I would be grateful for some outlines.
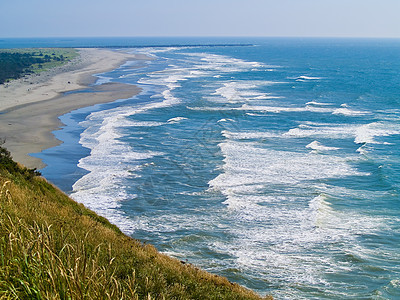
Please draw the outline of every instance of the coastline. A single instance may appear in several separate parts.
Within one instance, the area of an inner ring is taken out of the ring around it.
[[[90,94],[87,90],[96,80],[95,74],[103,73],[117,68],[129,60],[147,60],[149,57],[141,56],[103,49],[79,48],[79,57],[63,66],[54,68],[36,75],[27,76],[0,86],[0,138],[5,140],[4,146],[9,150],[16,161],[30,168],[42,169],[45,165],[39,158],[31,157],[28,153],[37,153],[45,149],[55,146],[62,143],[51,133],[59,128],[62,124],[58,117],[76,109],[102,103],[112,102],[119,99],[131,98],[142,90],[137,86],[120,83],[107,83],[90,87]]]

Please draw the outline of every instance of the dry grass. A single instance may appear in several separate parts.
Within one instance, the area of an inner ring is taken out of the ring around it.
[[[11,172],[0,166],[0,299],[261,299],[258,295],[224,278],[207,273],[192,266],[158,253],[155,248],[126,236],[116,227],[103,218],[72,200],[40,177],[27,177],[16,172]]]

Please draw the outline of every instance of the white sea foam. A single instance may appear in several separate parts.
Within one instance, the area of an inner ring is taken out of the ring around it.
[[[121,133],[118,131],[122,124],[126,124],[126,114],[122,114],[118,109],[109,111],[92,113],[84,123],[88,127],[81,135],[80,143],[85,147],[91,149],[90,156],[82,158],[79,162],[78,166],[90,172],[84,176],[73,185],[73,192],[71,195],[74,199],[108,218],[114,223],[119,225],[126,233],[132,230],[125,215],[118,211],[120,201],[126,200],[128,196],[125,190],[125,179],[130,176],[139,167],[134,162],[153,157],[162,153],[150,152],[138,152],[133,150],[126,144],[120,141]]]
[[[266,116],[264,114],[260,113],[246,113],[246,115],[251,116],[261,116],[259,117],[264,116]]]
[[[145,47],[141,48],[138,48],[136,49],[132,52],[130,53],[137,54],[143,54],[149,57],[157,57],[158,52],[159,53],[162,53],[169,52],[177,50],[184,49],[184,47]]]
[[[155,85],[162,85],[166,86],[171,90],[175,88],[180,87],[180,83],[179,82],[183,81],[187,81],[188,79],[201,77],[207,75],[207,73],[188,67],[187,68],[171,65],[170,67],[164,70],[158,71],[153,72],[148,74],[144,77],[138,80],[138,84]]]
[[[328,113],[332,112],[332,109],[328,108],[308,106],[304,107],[291,107],[275,106],[255,105],[251,105],[246,103],[239,107],[217,106],[219,107],[192,107],[188,106],[187,108],[191,110],[204,111],[241,111],[267,113],[273,113],[292,112],[296,113],[297,112],[309,112],[324,113]]]
[[[375,140],[375,138],[388,136],[400,134],[400,126],[396,124],[383,123],[379,122],[374,122],[358,127],[355,132],[355,138],[354,142],[357,144],[383,144],[383,142],[379,142]]]
[[[187,109],[195,111],[229,111],[238,110],[238,108],[232,107],[207,107],[209,106],[203,107],[195,107],[187,106]]]
[[[235,237],[229,244],[215,241],[212,248],[219,253],[226,253],[235,258],[233,265],[242,269],[255,271],[267,280],[277,281],[272,274],[279,269],[279,282],[284,283],[299,283],[325,286],[329,284],[323,279],[326,272],[338,273],[352,270],[351,263],[342,262],[339,264],[331,258],[322,254],[336,248],[337,243],[344,244],[341,251],[352,252],[356,249],[361,253],[365,253],[365,249],[359,249],[357,241],[358,234],[376,232],[383,229],[384,220],[379,220],[354,212],[342,213],[333,209],[327,196],[321,194],[310,201],[308,206],[303,207],[297,204],[296,199],[291,199],[289,195],[277,197],[273,205],[266,206],[252,205],[241,207],[231,212],[228,216],[236,221],[228,230]],[[249,216],[256,217],[252,222],[256,222],[257,226],[250,226]]]
[[[299,127],[290,129],[289,131],[283,134],[283,136],[299,138],[309,137],[320,138],[325,138],[338,139],[349,138],[354,137],[355,132],[359,126],[355,125],[331,124],[321,124],[321,126],[318,124],[309,124],[311,125],[304,124],[300,124]]]
[[[251,131],[232,132],[225,130],[221,132],[223,136],[229,139],[241,140],[242,139],[259,139],[272,138],[276,138],[281,136],[281,134],[272,132]]]
[[[368,114],[368,112],[362,111],[352,110],[345,107],[340,108],[336,109],[332,112],[332,114],[337,115],[354,116],[360,116]]]
[[[390,123],[373,122],[365,125],[354,125],[332,124],[319,124],[315,123],[301,124],[296,128],[291,129],[282,135],[282,137],[304,138],[307,137],[321,138],[338,139],[354,138],[354,143],[359,144],[382,144],[386,145],[391,144],[384,141],[377,141],[377,138],[381,138],[400,134],[400,126],[396,124]],[[337,150],[337,147],[327,147],[320,145],[316,140],[306,147],[315,150],[327,151],[332,150]],[[362,146],[356,151],[363,154],[367,153],[368,149]]]
[[[215,92],[216,95],[220,95],[225,98],[229,101],[231,102],[236,101],[242,101],[242,97],[245,96],[245,92],[239,90],[246,90],[251,89],[256,87],[256,85],[247,83],[247,82],[242,83],[234,82],[227,82],[229,83],[225,83],[223,87],[217,89]]]
[[[341,251],[348,252],[357,247],[357,234],[382,230],[383,220],[379,220],[354,212],[343,213],[333,209],[327,196],[322,194],[309,200],[308,205],[298,205],[299,198],[288,195],[266,197],[268,201],[272,201],[270,205],[258,205],[244,194],[237,198],[246,198],[244,205],[231,209],[226,217],[235,220],[227,231],[235,237],[229,244],[217,241],[212,245],[217,253],[227,253],[234,258],[233,266],[249,271],[255,271],[266,280],[277,281],[272,274],[279,268],[279,282],[284,283],[299,283],[325,286],[327,283],[322,275],[328,271],[337,273],[352,270],[351,264],[343,262],[339,264],[331,258],[322,254],[336,247],[337,243],[345,244]],[[362,254],[365,249],[359,249]],[[258,224],[252,227],[251,224]]]
[[[153,98],[163,97],[166,101],[162,104],[173,105],[180,103],[180,99],[176,98],[173,94],[173,90],[180,87],[179,81],[184,81],[193,75],[183,74],[177,74],[172,71],[172,73],[168,72],[161,74],[161,73],[156,75],[152,74],[148,75],[147,77],[143,78],[138,81],[139,84],[152,85],[156,85],[161,87],[159,88],[165,89],[159,94],[153,95],[152,99]],[[153,103],[149,105],[154,105]]]
[[[302,75],[303,76],[300,76],[296,78],[298,82],[299,81],[303,81],[314,80],[319,80],[323,79],[319,77],[314,77]]]
[[[171,123],[179,123],[181,121],[189,119],[185,117],[173,117],[175,118],[171,118],[166,122]]]
[[[223,83],[223,86],[216,89],[213,95],[223,96],[221,97],[208,98],[210,101],[219,102],[225,102],[236,103],[252,101],[274,99],[280,99],[283,97],[274,96],[264,92],[260,92],[259,89],[265,86],[269,86],[275,84],[279,84],[279,82],[263,81],[249,81],[251,82],[243,81],[232,81]]]
[[[221,174],[209,182],[210,190],[221,192],[226,198],[227,218],[235,220],[228,229],[231,235],[236,237],[228,244],[217,241],[213,242],[213,250],[219,253],[227,253],[235,259],[232,264],[246,270],[255,270],[265,278],[273,280],[270,274],[279,267],[279,277],[285,279],[280,282],[312,284],[327,284],[321,276],[329,270],[333,272],[351,271],[351,265],[345,263],[337,264],[333,259],[320,254],[335,248],[337,243],[344,243],[350,249],[357,244],[357,236],[362,233],[368,233],[381,230],[385,221],[353,211],[336,211],[330,203],[329,193],[338,194],[327,189],[313,197],[306,192],[313,186],[318,191],[320,182],[328,178],[343,178],[354,175],[365,176],[370,174],[358,171],[349,164],[349,157],[304,153],[272,149],[252,141],[242,141],[245,139],[260,138],[262,134],[255,132],[244,132],[234,133],[224,130],[223,135],[227,140],[219,145],[224,158]],[[315,141],[311,147],[326,150],[333,150],[337,148],[324,146]]]
[[[203,53],[186,53],[186,55],[200,59],[201,64],[196,64],[195,68],[199,70],[212,71],[216,71],[220,73],[227,73],[238,72],[247,70],[249,71],[260,68],[262,69],[268,67],[260,62],[255,62],[247,61],[222,55]]]
[[[164,122],[145,121],[127,121],[125,125],[121,124],[120,128],[127,127],[152,127],[161,126],[165,124]]]
[[[254,95],[254,99],[257,100],[265,100],[280,99],[284,99],[284,97],[282,96],[272,96],[266,93],[264,94],[261,93],[261,94],[257,96],[258,95]]]
[[[120,140],[122,136],[121,129],[125,127],[136,126],[159,126],[165,124],[161,122],[137,121],[129,120],[129,116],[145,112],[149,110],[154,109],[172,106],[180,103],[180,100],[173,96],[170,90],[163,91],[164,100],[160,102],[152,102],[144,105],[129,107],[119,107],[103,111],[95,112],[89,115],[81,124],[85,129],[81,136],[80,143],[85,147],[90,149],[90,155],[81,159],[78,166],[90,172],[84,176],[73,185],[73,192],[71,196],[76,200],[86,205],[100,214],[106,217],[116,224],[126,233],[132,233],[134,229],[132,224],[126,216],[118,210],[121,201],[125,200],[133,195],[127,195],[125,191],[125,179],[134,176],[142,160],[163,154],[159,152],[150,152],[136,151]]]
[[[336,147],[331,147],[325,146],[320,143],[318,141],[314,141],[312,142],[305,147],[313,150],[320,151],[326,151],[336,150],[340,149]]]
[[[228,197],[227,204],[234,205],[228,194],[244,187],[248,192],[253,190],[255,185],[263,184],[268,185],[274,184],[278,185],[283,184],[299,184],[304,181],[317,180],[325,178],[341,177],[351,175],[366,175],[359,172],[348,165],[346,159],[332,155],[328,156],[313,155],[308,153],[300,153],[260,148],[257,144],[250,142],[228,141],[219,145],[224,156],[224,172],[208,183],[211,187],[219,190],[223,193],[226,193]],[[230,135],[225,132],[225,135]]]
[[[356,151],[357,152],[363,155],[367,154],[368,152],[368,151],[365,146],[365,144],[363,144],[363,145],[359,147]]]
[[[306,105],[310,105],[321,106],[330,106],[333,104],[329,103],[323,103],[315,101],[310,101],[306,103]]]
[[[219,120],[218,119],[217,123],[226,122],[237,122],[235,120],[228,118],[224,118]]]
[[[330,217],[334,215],[334,212],[329,202],[327,202],[327,198],[326,196],[322,194],[314,198],[309,202],[310,214],[310,218],[315,225],[316,226],[320,228],[325,227],[325,223],[328,221]]]
[[[137,75],[133,73],[132,74],[128,74],[119,76],[120,80],[121,79],[132,77]]]
[[[267,106],[255,105],[243,104],[242,107],[236,109],[239,110],[255,111],[264,112],[276,113],[287,112],[313,112],[324,113],[331,112],[332,110],[328,108],[323,108],[311,106],[301,107],[287,107]]]

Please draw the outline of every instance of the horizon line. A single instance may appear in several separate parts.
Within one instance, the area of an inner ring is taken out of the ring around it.
[[[370,36],[266,36],[268,35],[263,36],[259,35],[249,36],[240,35],[236,36],[230,35],[223,36],[223,35],[214,36],[210,35],[196,35],[192,36],[186,35],[172,35],[166,36],[148,35],[126,36],[106,36],[94,35],[92,36],[19,36],[15,37],[5,36],[6,37],[0,36],[0,41],[6,39],[45,39],[49,38],[62,39],[68,39],[72,38],[76,39],[93,38],[153,38],[239,38],[243,39],[248,38],[248,39],[255,38],[272,38],[282,39],[286,38],[293,39],[400,39],[400,37],[394,37],[386,36],[388,37]]]

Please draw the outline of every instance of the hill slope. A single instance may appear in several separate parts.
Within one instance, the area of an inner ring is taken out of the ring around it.
[[[236,284],[230,283],[227,279],[213,275],[159,253],[153,246],[144,244],[125,235],[116,227],[103,218],[74,201],[38,175],[35,171],[24,168],[15,163],[5,149],[0,149],[0,298],[11,299],[197,299],[261,299],[258,295]]]

